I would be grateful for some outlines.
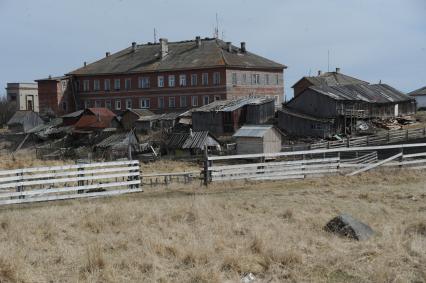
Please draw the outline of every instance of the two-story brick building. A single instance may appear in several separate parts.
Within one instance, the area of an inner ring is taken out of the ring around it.
[[[160,43],[150,43],[139,45],[134,42],[130,47],[113,54],[107,52],[104,58],[73,71],[66,75],[73,83],[69,85],[70,91],[68,106],[68,111],[92,107],[105,107],[120,112],[130,108],[146,108],[158,113],[165,112],[176,112],[199,106],[205,105],[215,100],[228,99],[239,97],[270,97],[276,100],[277,106],[281,103],[284,93],[283,72],[286,66],[249,52],[243,41],[239,47],[215,38],[204,38],[197,37],[193,40],[174,42],[169,42],[165,39],[160,39]]]
[[[53,77],[49,76],[48,78],[36,80],[38,84],[39,92],[39,109],[41,115],[61,115],[72,112],[76,109],[74,100],[70,85],[70,78],[66,76],[58,77]]]

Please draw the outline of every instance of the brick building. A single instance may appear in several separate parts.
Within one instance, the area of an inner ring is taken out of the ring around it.
[[[75,104],[71,90],[70,83],[70,78],[66,76],[60,77],[49,77],[45,79],[41,79],[37,80],[39,92],[39,109],[41,115],[58,115],[58,116],[75,111]]]
[[[139,45],[133,42],[130,47],[113,54],[107,52],[104,58],[90,64],[86,64],[82,67],[67,74],[71,81],[68,107],[69,111],[93,107],[105,107],[120,112],[130,108],[148,109],[157,113],[168,112],[178,112],[194,107],[205,105],[213,101],[241,97],[270,97],[275,99],[278,106],[281,102],[284,92],[283,73],[285,66],[247,51],[244,42],[238,47],[218,39],[196,37],[194,40],[175,42],[169,42],[165,39],[160,39],[160,43],[150,43]]]

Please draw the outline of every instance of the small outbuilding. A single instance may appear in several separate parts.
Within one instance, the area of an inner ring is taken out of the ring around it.
[[[130,130],[138,126],[135,122],[146,117],[152,116],[155,114],[154,113],[147,109],[128,109],[121,115],[122,117],[121,122],[125,130]],[[139,130],[141,129],[136,129]]]
[[[129,151],[129,146],[132,153],[137,153],[139,150],[139,140],[137,136],[133,131],[128,132],[116,133],[104,139],[100,142],[95,145],[94,149],[97,156],[106,158],[112,160],[116,160],[114,159],[128,157]]]
[[[421,110],[425,110],[426,108],[426,86],[416,90],[409,93],[408,94],[409,96],[414,98],[416,100],[417,108]]]
[[[83,114],[84,110],[79,110],[77,111],[63,115],[64,116],[61,116],[63,123],[64,126],[70,126],[76,124]]]
[[[272,125],[245,125],[238,130],[233,136],[235,138],[237,146],[237,154],[269,153],[280,152],[282,147],[282,137],[281,132]]]
[[[20,110],[21,111],[16,111],[15,113],[10,120],[9,120],[7,124],[9,129],[10,130],[14,132],[22,132],[26,133],[30,131],[32,129],[40,125],[43,125],[44,123],[37,113],[32,111]]]
[[[220,143],[214,136],[210,134],[206,131],[202,131],[196,132],[191,131],[188,133],[173,133],[168,136],[168,141],[166,146],[169,153],[179,156],[190,155],[194,155],[201,154],[205,148],[218,150],[220,147]]]

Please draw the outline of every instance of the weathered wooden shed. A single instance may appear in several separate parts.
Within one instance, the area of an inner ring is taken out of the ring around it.
[[[137,127],[136,122],[137,121],[145,117],[153,116],[155,114],[147,109],[127,109],[121,116],[121,125],[122,123],[124,129],[128,131],[136,127]]]
[[[233,136],[235,138],[237,146],[237,154],[267,153],[271,153],[280,152],[282,147],[282,136],[280,132],[272,125],[245,125],[238,130]]]
[[[202,153],[206,146],[209,149],[214,149],[218,150],[220,147],[220,142],[212,135],[206,131],[195,132],[191,131],[187,133],[173,133],[168,136],[166,146],[169,154],[173,154],[178,156],[193,155],[202,154]]]
[[[26,133],[28,132],[35,127],[44,124],[43,120],[39,117],[38,113],[32,111],[20,110],[15,112],[15,113],[12,117],[8,122],[7,125],[8,125],[8,129],[15,132],[22,132]]]

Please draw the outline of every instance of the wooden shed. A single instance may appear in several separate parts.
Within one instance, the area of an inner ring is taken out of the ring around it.
[[[146,117],[149,117],[154,115],[154,113],[146,109],[128,109],[121,115],[122,117],[121,122],[123,126],[124,129],[128,131],[136,127],[137,129],[137,125],[135,125],[137,121]]]
[[[280,132],[272,125],[247,125],[240,128],[233,136],[235,138],[237,146],[237,154],[243,154],[266,153],[273,153],[280,152],[282,147],[282,137]]]

